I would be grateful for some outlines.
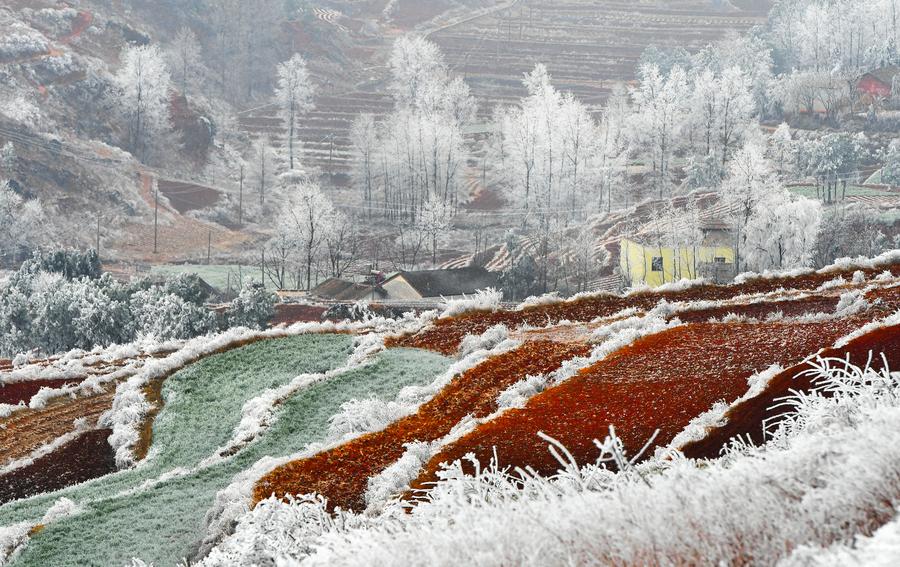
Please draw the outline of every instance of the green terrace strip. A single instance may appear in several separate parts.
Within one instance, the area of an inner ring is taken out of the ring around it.
[[[82,513],[50,524],[34,536],[12,565],[126,565],[134,555],[156,565],[172,565],[192,554],[205,533],[204,518],[218,492],[262,457],[291,455],[326,437],[330,417],[339,412],[341,404],[354,399],[370,398],[393,399],[404,386],[428,383],[449,366],[450,360],[430,352],[407,349],[388,350],[377,355],[371,363],[351,369],[301,390],[281,404],[276,420],[257,440],[230,457],[206,467],[193,468],[227,442],[240,419],[242,404],[266,388],[283,384],[300,372],[323,372],[339,366],[350,353],[353,338],[342,335],[311,335],[263,342],[207,359],[174,375],[163,388],[166,404],[154,427],[155,454],[145,466],[42,498],[40,508],[23,506],[13,519],[0,508],[0,523],[6,525],[21,518],[36,519],[58,496],[67,495],[83,507]],[[247,387],[248,380],[257,386]]]

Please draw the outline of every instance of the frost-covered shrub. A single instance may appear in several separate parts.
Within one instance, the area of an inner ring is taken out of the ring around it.
[[[368,398],[366,399],[354,399],[342,404],[339,412],[329,419],[329,429],[327,439],[335,441],[367,432],[377,431],[400,418],[408,414],[408,409],[405,405],[392,400],[387,401],[376,398]]]
[[[154,285],[146,281],[129,284],[120,283],[107,273],[102,275],[99,259],[95,252],[57,251],[36,253],[32,259],[27,260],[0,291],[0,354],[15,355],[20,352],[34,350],[46,353],[55,353],[78,348],[88,350],[95,346],[131,342],[139,335],[152,335],[158,339],[191,338],[218,329],[217,317],[204,304],[209,295],[196,277],[182,276],[168,280],[161,285]]]
[[[39,32],[19,22],[4,22],[4,32],[0,36],[0,58],[9,60],[30,57],[46,53],[49,49],[49,45],[45,37]]]
[[[474,352],[481,350],[489,350],[500,344],[509,338],[509,330],[505,325],[499,324],[489,328],[483,333],[479,335],[466,335],[462,340],[458,350],[460,358],[464,358]]]
[[[227,309],[225,315],[227,325],[233,327],[240,326],[257,329],[266,328],[274,315],[276,298],[275,294],[267,291],[262,285],[251,283],[245,286]]]
[[[497,403],[498,409],[513,408],[519,408],[524,407],[526,403],[530,398],[546,389],[548,382],[547,376],[537,375],[538,376],[530,375],[512,385],[500,394],[497,399]]]
[[[442,318],[456,316],[469,311],[479,311],[477,310],[492,311],[498,309],[501,304],[503,296],[501,291],[492,288],[488,288],[483,290],[478,290],[475,294],[458,299],[452,299],[447,301],[445,310],[441,315]]]
[[[74,8],[68,7],[59,9],[47,8],[34,11],[32,15],[34,21],[42,27],[50,28],[55,35],[60,35],[70,30],[72,25],[72,21],[78,16],[78,12]]]
[[[154,336],[159,339],[182,338],[190,338],[210,332],[216,328],[215,315],[203,305],[190,302],[179,296],[171,293],[166,293],[164,289],[154,286],[147,290],[138,291],[131,297],[130,304],[134,319],[135,329],[141,334]]]
[[[19,122],[33,128],[38,128],[41,122],[42,114],[40,109],[33,101],[22,96],[19,96],[11,100],[0,101],[0,113],[12,120]]]

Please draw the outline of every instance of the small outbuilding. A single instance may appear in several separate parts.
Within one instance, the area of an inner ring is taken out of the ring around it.
[[[389,300],[412,301],[435,299],[453,299],[476,293],[477,291],[498,286],[498,275],[480,267],[467,267],[459,269],[445,269],[418,271],[400,271],[387,278],[381,286]]]
[[[872,100],[886,99],[891,97],[900,71],[900,67],[894,66],[886,66],[863,75],[860,79],[857,85],[857,89],[862,97]]]

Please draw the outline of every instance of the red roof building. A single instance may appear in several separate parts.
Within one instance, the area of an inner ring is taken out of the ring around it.
[[[892,89],[895,79],[900,72],[900,68],[893,66],[889,66],[865,74],[860,78],[857,88],[861,95],[870,97],[874,99],[882,99],[889,98],[892,93]]]

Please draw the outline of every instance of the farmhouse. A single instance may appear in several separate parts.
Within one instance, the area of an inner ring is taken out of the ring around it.
[[[684,279],[694,279],[702,277],[720,284],[733,278],[735,256],[730,232],[727,224],[720,221],[707,221],[701,228],[704,236],[701,242],[693,246],[672,246],[652,244],[648,241],[637,242],[629,239],[623,239],[620,244],[620,270],[626,287],[643,284],[654,287]]]
[[[442,298],[451,299],[473,294],[477,291],[498,286],[498,275],[483,268],[472,267],[457,269],[446,269],[419,271],[401,271],[388,278],[381,286],[389,300],[417,300],[438,299]]]
[[[875,100],[889,98],[892,93],[899,74],[900,76],[900,67],[894,66],[889,66],[867,73],[861,77],[858,83],[857,88],[860,94],[864,99]]]
[[[383,299],[385,298],[385,291],[380,287],[368,284],[360,283],[337,278],[329,278],[309,291],[309,295],[319,299],[338,301],[353,301]]]

